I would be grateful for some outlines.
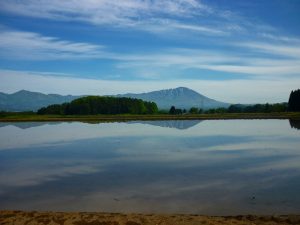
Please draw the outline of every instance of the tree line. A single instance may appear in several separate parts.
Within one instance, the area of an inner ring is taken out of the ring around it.
[[[205,110],[200,108],[195,107],[191,107],[188,111],[185,109],[176,108],[175,106],[172,106],[169,111],[169,114],[175,115],[188,113],[191,114],[209,114],[230,113],[261,113],[282,112],[286,112],[288,109],[288,104],[286,103],[281,103],[271,104],[267,103],[265,104],[246,105],[238,104],[231,105],[227,108],[217,108],[209,109]]]
[[[108,114],[153,114],[158,112],[158,108],[156,103],[131,98],[121,97],[86,96],[81,98],[76,99],[69,103],[57,104],[50,105],[42,108],[37,111],[37,114],[43,115],[46,114],[71,115],[85,115]]]

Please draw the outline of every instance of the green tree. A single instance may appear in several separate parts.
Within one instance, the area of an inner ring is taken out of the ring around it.
[[[191,107],[189,111],[190,114],[197,114],[199,112],[198,108],[194,107]]]
[[[242,108],[238,105],[230,105],[228,109],[228,112],[231,113],[241,113],[242,112]]]
[[[183,110],[181,109],[176,109],[175,111],[175,115],[176,113],[178,115],[183,113]]]
[[[288,110],[291,111],[300,111],[300,89],[297,90],[293,91],[292,91],[289,97],[288,106]]]
[[[169,114],[173,114],[172,115],[176,114],[176,110],[175,106],[171,106],[170,111],[169,109]]]

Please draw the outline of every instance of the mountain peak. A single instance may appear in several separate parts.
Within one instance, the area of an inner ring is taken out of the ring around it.
[[[195,91],[189,88],[185,87],[176,87],[178,88],[173,88],[161,90],[162,91],[181,91],[179,92],[190,91],[195,92]]]
[[[185,93],[191,93],[200,95],[199,93],[189,88],[185,87],[176,87],[178,88],[170,89],[168,90],[173,91],[175,92],[184,94]]]
[[[29,91],[23,89],[18,91],[17,91],[12,94],[20,94],[27,93],[31,93],[33,92]]]
[[[183,108],[188,109],[194,107],[205,109],[223,107],[227,107],[230,105],[227,103],[219,102],[215,100],[209,98],[193,90],[186,87],[176,87],[178,88],[167,89],[145,93],[137,94],[130,94],[130,93],[122,95],[117,95],[119,96],[135,98],[141,99],[147,101],[151,101],[156,102],[160,109],[168,109],[172,106],[179,108]]]
[[[195,91],[191,89],[186,87],[178,87],[173,89],[182,90]]]
[[[17,91],[11,94],[13,96],[25,96],[38,94],[41,95],[42,93],[27,91],[29,90],[22,90],[24,89]]]

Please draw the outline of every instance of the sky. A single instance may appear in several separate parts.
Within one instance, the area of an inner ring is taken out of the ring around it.
[[[70,94],[77,95],[81,94],[102,95],[128,93],[138,93],[185,86],[211,98],[230,103],[264,103],[287,102],[291,90],[300,88],[300,0],[294,0],[168,0],[84,0],[64,0],[1,0],[0,5],[0,92],[12,93],[22,89],[47,93]]]

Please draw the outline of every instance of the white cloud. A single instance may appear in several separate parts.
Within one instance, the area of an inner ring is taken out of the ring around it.
[[[53,60],[96,59],[108,59],[113,60],[117,69],[127,68],[137,72],[136,76],[142,78],[149,78],[149,74],[156,75],[151,79],[169,78],[171,74],[166,74],[161,69],[175,68],[183,74],[186,69],[207,69],[213,71],[217,71],[249,75],[274,77],[299,74],[300,68],[300,45],[287,43],[285,45],[281,44],[274,44],[247,42],[237,44],[233,44],[234,49],[242,47],[244,51],[232,51],[209,49],[211,50],[178,48],[170,48],[160,49],[159,53],[156,51],[145,53],[121,53],[109,51],[105,46],[88,43],[74,42],[53,37],[43,36],[37,33],[20,31],[6,30],[0,31],[0,57],[7,59],[32,60]],[[265,52],[265,57],[260,53]]]
[[[263,52],[269,54],[274,54],[279,56],[295,58],[300,59],[300,40],[298,43],[294,43],[294,41],[292,41],[292,43],[283,44],[279,44],[273,43],[272,44],[268,43],[252,42],[247,42],[235,44],[238,46],[244,47],[251,50],[256,51]]]
[[[273,65],[266,65],[262,66],[256,65],[207,65],[201,65],[195,66],[202,69],[207,69],[215,71],[227,72],[243,74],[256,75],[266,76],[270,76],[274,78],[278,76],[293,75],[299,75],[300,67],[300,62],[299,60],[298,64],[281,66],[280,65],[276,65],[276,60],[274,60]]]
[[[300,42],[300,40],[298,38],[286,36],[276,35],[269,33],[261,33],[258,35],[264,38],[276,41],[287,42],[293,42],[299,44]]]
[[[118,1],[104,0],[99,1],[91,0],[84,1],[76,0],[65,1],[55,0],[51,1],[43,0],[35,0],[21,1],[14,0],[10,1],[0,1],[0,10],[9,13],[29,17],[49,19],[59,21],[77,21],[97,25],[111,26],[119,28],[121,27],[138,29],[161,34],[164,33],[175,32],[184,30],[186,31],[197,32],[206,35],[228,35],[228,28],[223,30],[222,26],[218,27],[214,26],[205,25],[198,22],[182,22],[188,18],[196,18],[214,13],[218,16],[209,6],[203,4],[199,1],[195,0],[127,0]]]
[[[210,6],[199,0],[124,0],[120,1],[102,0],[88,0],[84,1],[76,0],[63,1],[59,0],[29,0],[25,1],[13,0],[8,1],[0,1],[0,11],[10,14],[36,18],[48,19],[58,21],[66,21],[81,22],[98,26],[104,26],[118,28],[135,29],[149,32],[174,38],[192,38],[196,39],[199,35],[190,35],[191,33],[211,36],[230,36],[235,37],[238,35],[252,38],[255,37],[273,40],[290,41],[296,39],[282,35],[278,35],[278,31],[273,27],[267,24],[260,22],[255,18],[248,18],[241,16],[239,12],[235,12],[220,8]]]
[[[130,92],[137,93],[176,87],[181,86],[185,86],[193,89],[209,97],[222,101],[233,103],[249,103],[282,102],[287,100],[291,90],[299,88],[300,78],[296,77],[288,79],[272,79],[232,80],[222,80],[218,81],[206,80],[194,80],[182,79],[167,81],[118,81],[76,78],[54,75],[54,76],[42,74],[23,71],[14,71],[0,70],[0,91],[10,93],[23,89],[47,93],[82,95],[88,94],[99,95],[126,93]]]
[[[99,58],[101,54],[102,46],[86,43],[68,41],[53,37],[43,36],[37,33],[30,32],[16,31],[12,31],[4,30],[0,32],[0,47],[1,51],[0,55],[5,58],[24,59],[26,60],[31,59],[35,60],[68,59],[81,58],[79,59],[88,58]]]
[[[300,57],[296,58],[297,46],[294,47],[294,51],[288,52],[289,51],[281,52],[279,51],[275,53],[269,52],[269,55],[264,57],[259,54],[248,54],[252,51],[249,45],[248,49],[242,52],[236,51],[223,51],[194,49],[195,50],[187,49],[182,49],[178,48],[160,52],[160,54],[137,55],[131,60],[123,60],[118,65],[119,68],[143,68],[143,70],[151,70],[152,72],[156,69],[175,67],[183,71],[186,69],[205,69],[224,72],[240,74],[240,75],[245,74],[255,76],[264,76],[276,78],[281,76],[298,75],[300,70]],[[273,49],[279,49],[284,47],[274,45]],[[288,45],[285,49],[291,49]]]
[[[201,32],[207,35],[226,35],[230,33],[224,29],[223,31],[221,28],[210,27],[206,26],[194,25],[185,24],[177,23],[172,23],[168,26],[177,29],[187,30],[192,31]]]
[[[189,17],[193,15],[198,14],[202,11],[209,11],[208,7],[195,0],[146,0],[142,1],[138,0],[124,0],[120,1],[102,0],[101,1],[89,0],[84,1],[76,0],[63,1],[57,0],[47,1],[49,0],[29,0],[25,2],[23,1],[12,0],[8,2],[2,1],[0,4],[2,11],[5,11],[16,14],[32,17],[44,18],[56,20],[74,20],[88,22],[94,24],[107,24],[132,25],[136,22],[144,19],[145,18],[150,18],[157,17],[158,14],[168,15],[178,17]]]
[[[233,29],[228,26],[213,26],[202,23],[184,23],[184,22],[168,18],[153,18],[145,20],[140,20],[132,24],[131,24],[133,28],[137,28],[141,30],[146,31],[160,35],[165,35],[169,38],[172,33],[172,38],[180,37],[181,38],[191,38],[191,33],[195,34],[201,34],[201,36],[228,36]]]

